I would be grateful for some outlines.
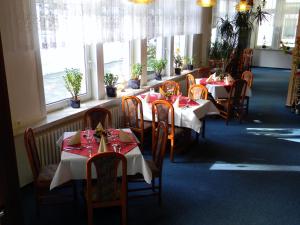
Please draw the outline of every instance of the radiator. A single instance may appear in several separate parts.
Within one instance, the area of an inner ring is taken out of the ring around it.
[[[65,121],[53,127],[43,130],[39,131],[36,135],[36,142],[38,150],[40,161],[42,166],[59,162],[61,154],[60,150],[60,146],[57,146],[57,142],[64,132],[71,131],[75,131],[84,129],[83,118],[77,118],[79,119],[69,121]],[[109,108],[112,114],[112,125],[115,129],[121,127],[122,121],[122,114],[121,104]]]

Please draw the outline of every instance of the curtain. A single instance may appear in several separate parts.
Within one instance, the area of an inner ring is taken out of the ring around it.
[[[75,42],[81,39],[86,43],[124,41],[138,39],[151,38],[161,36],[166,36],[188,34],[195,34],[200,32],[201,10],[196,4],[194,0],[155,0],[154,4],[144,5],[130,3],[126,0],[36,0],[37,17],[40,31],[40,41],[43,48],[54,48],[59,45],[67,45],[70,39]]]
[[[219,18],[223,18],[226,16],[227,16],[231,19],[233,19],[236,12],[235,6],[236,6],[239,1],[240,0],[219,0],[216,5],[216,6],[213,10],[213,22],[212,26],[216,28]]]

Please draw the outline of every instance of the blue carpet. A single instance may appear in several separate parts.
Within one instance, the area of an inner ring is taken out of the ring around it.
[[[221,118],[208,118],[206,126],[206,137],[191,145],[184,153],[175,154],[175,163],[170,163],[167,155],[165,160],[163,178],[163,204],[160,208],[155,197],[129,200],[128,211],[128,224],[137,225],[145,224],[171,225],[300,225],[300,173],[293,171],[273,171],[215,170],[209,169],[214,165],[220,163],[272,165],[279,165],[283,167],[289,165],[300,166],[300,152],[299,143],[280,139],[284,134],[293,137],[290,129],[300,127],[300,116],[292,113],[285,105],[289,76],[291,71],[262,68],[253,69],[254,77],[253,96],[250,100],[250,107],[249,114],[241,124],[235,120],[230,121],[228,127]],[[84,205],[81,198],[76,212],[70,205],[60,206],[49,206],[41,208],[41,218],[36,218],[32,187],[28,186],[22,190],[26,224],[30,225],[41,224],[57,225],[62,224],[82,225],[87,223]],[[101,209],[95,211],[95,224],[120,224],[120,209]],[[251,132],[246,128],[261,128],[256,133]],[[264,128],[284,128],[284,130],[268,130]]]

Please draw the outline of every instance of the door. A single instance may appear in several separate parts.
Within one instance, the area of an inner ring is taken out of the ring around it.
[[[20,191],[18,175],[16,159],[16,154],[15,150],[13,132],[12,127],[8,93],[4,63],[4,59],[2,46],[1,33],[0,34],[0,97],[1,101],[0,114],[0,140],[1,144],[0,151],[0,218],[0,225],[24,225],[23,216],[21,208],[20,197]]]

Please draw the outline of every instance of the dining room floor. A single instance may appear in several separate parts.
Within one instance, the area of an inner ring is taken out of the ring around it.
[[[128,199],[128,225],[135,225],[225,225],[300,225],[300,130],[300,115],[293,114],[285,105],[290,70],[262,68],[253,68],[254,81],[250,103],[249,114],[241,124],[235,120],[230,121],[227,127],[223,119],[216,117],[208,118],[206,122],[206,139],[201,138],[182,153],[175,155],[175,163],[170,163],[168,153],[164,160],[163,181],[163,206],[158,206],[157,198],[153,197],[134,199]],[[40,218],[35,215],[35,204],[32,184],[22,188],[22,196],[25,221],[27,225],[58,225],[62,224],[83,225],[87,223],[85,206],[80,194],[78,194],[79,200],[76,209],[71,205],[42,206]],[[95,224],[107,225],[120,224],[120,212],[118,208],[95,210]],[[150,157],[150,151],[146,149],[144,157]],[[81,186],[78,181],[79,193]],[[128,187],[134,187],[131,183]],[[185,140],[175,140],[181,142]]]

